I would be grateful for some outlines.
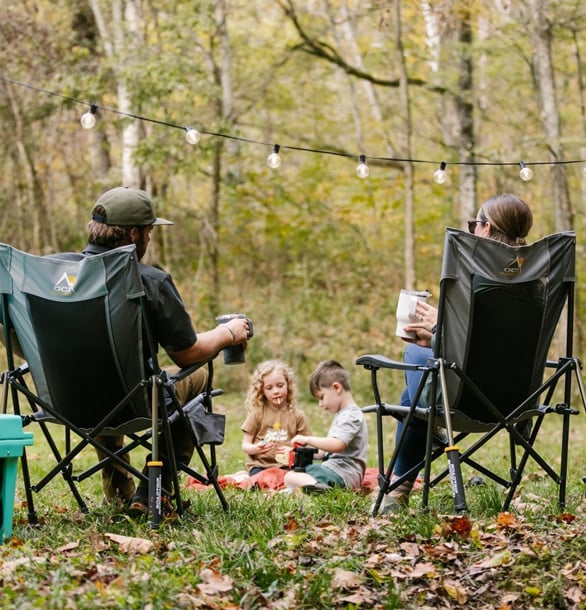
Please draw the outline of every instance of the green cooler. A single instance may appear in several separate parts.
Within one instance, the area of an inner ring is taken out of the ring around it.
[[[24,446],[33,444],[33,434],[22,430],[22,422],[20,416],[4,414],[0,414],[0,537],[0,544],[12,536],[12,528],[18,461],[22,455]]]

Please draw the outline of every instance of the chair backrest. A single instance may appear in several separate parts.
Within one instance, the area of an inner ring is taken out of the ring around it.
[[[0,244],[0,293],[5,319],[14,329],[24,356],[29,366],[38,396],[56,411],[81,428],[91,428],[110,411],[144,378],[145,370],[143,347],[143,316],[140,300],[144,295],[134,245],[114,249],[99,255],[64,254],[41,257],[25,253],[5,244]],[[131,419],[150,417],[149,393],[142,389],[111,425],[115,426]]]
[[[457,364],[467,377],[473,381],[502,414],[508,415],[535,391],[542,382],[551,341],[566,303],[570,304],[566,324],[566,350],[571,352],[571,344],[575,271],[575,233],[567,232],[547,236],[530,245],[514,247],[448,227],[446,231],[440,290],[438,329],[435,355]],[[487,422],[495,420],[470,390],[470,386],[455,374],[448,374],[446,378],[451,407],[474,420]],[[527,404],[527,409],[536,405]]]

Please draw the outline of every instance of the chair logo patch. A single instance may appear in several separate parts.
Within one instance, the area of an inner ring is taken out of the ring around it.
[[[501,272],[501,275],[508,277],[516,276],[521,274],[524,265],[525,259],[521,257],[516,257],[511,261],[505,265]]]
[[[53,287],[53,292],[58,293],[62,295],[66,295],[71,294],[75,292],[74,287],[77,280],[77,277],[73,275],[68,275],[65,271]]]

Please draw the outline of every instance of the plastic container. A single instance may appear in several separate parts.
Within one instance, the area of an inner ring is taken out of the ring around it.
[[[24,446],[33,444],[33,434],[29,432],[23,432],[21,417],[16,415],[0,414],[0,543],[3,543],[12,536],[12,530],[18,461],[23,454]]]

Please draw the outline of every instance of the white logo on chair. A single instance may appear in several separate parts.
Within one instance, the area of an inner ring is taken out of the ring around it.
[[[523,266],[525,261],[525,259],[521,257],[516,257],[505,266],[502,271],[500,275],[508,276],[512,276],[519,275],[522,271]]]
[[[53,291],[64,295],[73,293],[75,284],[77,280],[77,277],[72,275],[68,275],[65,271],[60,278],[53,287]]]

